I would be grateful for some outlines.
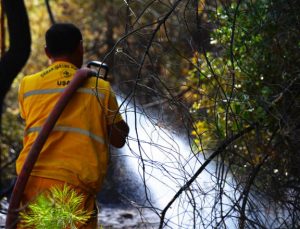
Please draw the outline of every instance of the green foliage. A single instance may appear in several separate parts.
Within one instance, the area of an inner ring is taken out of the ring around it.
[[[80,208],[83,200],[83,196],[78,194],[75,190],[66,185],[62,189],[57,187],[51,188],[49,193],[39,195],[36,200],[28,206],[28,210],[20,214],[22,222],[24,223],[26,227],[33,227],[39,229],[60,229],[69,227],[73,229],[77,228],[76,224],[84,224],[91,216],[93,212],[88,212]]]
[[[259,188],[267,190],[279,199],[285,199],[293,186],[297,187],[299,183],[299,172],[298,165],[300,160],[298,148],[299,140],[296,136],[299,131],[299,95],[298,91],[300,66],[300,50],[299,46],[300,34],[298,27],[300,22],[295,12],[300,9],[296,1],[287,2],[282,0],[274,1],[259,0],[255,1],[243,1],[239,3],[233,2],[228,5],[219,5],[216,11],[209,12],[208,17],[215,25],[211,35],[212,51],[200,53],[196,52],[192,58],[193,68],[187,73],[190,85],[198,85],[197,98],[192,107],[191,112],[197,120],[194,125],[193,134],[199,147],[202,147],[201,143],[212,148],[222,141],[251,125],[255,125],[257,129],[237,141],[228,150],[226,157],[228,162],[237,167],[243,176],[248,177],[253,168],[263,163],[259,177],[256,182]],[[265,162],[264,158],[269,158]]]

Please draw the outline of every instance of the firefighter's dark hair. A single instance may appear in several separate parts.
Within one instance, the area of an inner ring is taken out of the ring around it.
[[[82,41],[82,35],[80,31],[75,25],[68,23],[59,23],[52,25],[47,31],[45,37],[47,50],[50,54],[55,57],[63,55],[68,55],[73,53],[78,46],[81,41]]]

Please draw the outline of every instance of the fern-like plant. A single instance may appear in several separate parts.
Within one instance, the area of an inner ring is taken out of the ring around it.
[[[62,189],[58,187],[54,187],[50,189],[49,193],[39,195],[35,201],[29,204],[28,209],[20,214],[23,227],[33,227],[37,229],[62,229],[67,227],[73,229],[77,228],[76,224],[77,225],[86,223],[91,216],[93,211],[88,212],[88,211],[82,209],[81,206],[83,200],[83,196],[79,194],[73,189],[66,185],[64,185]]]

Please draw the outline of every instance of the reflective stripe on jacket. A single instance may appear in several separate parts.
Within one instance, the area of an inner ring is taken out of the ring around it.
[[[96,192],[100,187],[106,172],[108,161],[108,155],[107,126],[122,120],[122,118],[118,111],[118,105],[114,94],[108,82],[92,77],[77,91],[68,104],[56,124],[45,144],[35,165],[31,175],[60,180],[83,188],[91,192]],[[21,116],[25,121],[23,148],[17,161],[17,173],[19,173],[29,151],[34,141],[51,111],[65,87],[67,86],[76,71],[76,67],[69,63],[65,62],[56,62],[43,71],[33,75],[24,77],[20,85],[19,92],[19,100]]]

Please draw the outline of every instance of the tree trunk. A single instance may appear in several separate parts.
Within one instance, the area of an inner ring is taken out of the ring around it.
[[[1,117],[3,109],[4,101],[5,96],[9,90],[14,79],[21,70],[27,61],[29,57],[30,53],[31,39],[30,33],[29,22],[25,6],[23,0],[2,0],[4,8],[6,13],[8,26],[9,40],[9,48],[7,52],[2,56],[0,63],[0,129],[1,127]]]

